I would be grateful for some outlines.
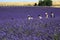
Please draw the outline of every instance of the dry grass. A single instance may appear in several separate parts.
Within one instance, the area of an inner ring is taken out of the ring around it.
[[[33,6],[35,4],[33,3],[37,3],[39,2],[0,2],[0,6]],[[53,5],[53,7],[60,7],[60,1],[56,2],[58,1],[52,3]]]
[[[0,6],[25,6],[29,5],[33,6],[35,2],[0,2]]]
[[[60,1],[54,1],[56,2],[52,2],[53,6],[60,6]]]

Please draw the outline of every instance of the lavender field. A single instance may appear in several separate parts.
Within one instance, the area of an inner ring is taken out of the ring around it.
[[[48,7],[44,7],[40,6],[42,7],[0,7],[0,40],[60,40],[60,8]],[[51,18],[50,16],[49,17],[47,20],[45,17],[45,12],[49,13],[48,14],[49,16],[51,14],[52,11],[55,15],[55,18]],[[27,18],[27,16],[30,15],[35,19],[29,20]],[[42,15],[43,18],[40,20],[38,17],[38,15]]]

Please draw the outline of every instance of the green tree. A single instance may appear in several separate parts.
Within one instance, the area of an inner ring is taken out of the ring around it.
[[[37,6],[37,3],[35,3],[34,6]]]
[[[38,6],[52,6],[52,0],[39,0]]]
[[[42,6],[43,5],[43,1],[41,0],[39,0],[38,6]]]
[[[52,0],[44,0],[45,3],[46,1],[46,6],[52,6]]]

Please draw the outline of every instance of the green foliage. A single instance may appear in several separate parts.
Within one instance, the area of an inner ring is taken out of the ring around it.
[[[50,0],[43,0],[45,1],[39,0],[38,6],[52,6],[52,1]]]
[[[60,40],[59,37],[60,39],[60,33],[55,35],[54,36],[54,40]]]

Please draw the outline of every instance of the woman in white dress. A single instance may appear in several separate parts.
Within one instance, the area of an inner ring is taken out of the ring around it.
[[[48,13],[46,11],[45,16],[45,18],[48,18]]]
[[[39,19],[42,19],[42,16],[40,15],[38,15]]]

